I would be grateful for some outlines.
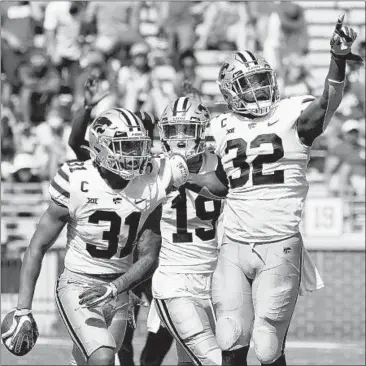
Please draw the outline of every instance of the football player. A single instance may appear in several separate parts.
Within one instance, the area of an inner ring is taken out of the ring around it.
[[[159,259],[159,266],[153,275],[152,288],[156,309],[162,322],[168,329],[177,341],[178,364],[182,364],[190,360],[195,365],[221,365],[221,351],[217,344],[214,332],[215,326],[215,318],[211,300],[211,278],[217,262],[216,224],[221,210],[221,202],[204,197],[182,185],[178,191],[171,192],[163,203],[161,225],[162,244]],[[158,124],[164,154],[179,154],[184,156],[193,175],[205,175],[220,169],[217,157],[213,154],[205,151],[204,131],[210,119],[209,111],[197,100],[186,97],[181,97],[170,103],[164,111]],[[226,195],[227,189],[224,185],[222,195]]]
[[[325,130],[342,99],[347,60],[363,61],[359,56],[352,54],[351,49],[357,33],[351,28],[343,25],[344,13],[339,18],[330,43],[331,61],[322,96],[315,98],[311,96],[297,97],[281,100],[274,71],[263,58],[249,51],[237,52],[223,63],[218,75],[218,85],[230,111],[220,115],[212,120],[209,134],[215,146],[215,153],[220,157],[229,180],[229,192],[226,199],[223,212],[224,237],[213,282],[213,299],[217,315],[216,335],[218,344],[223,351],[223,365],[245,365],[251,337],[253,337],[255,352],[262,365],[286,365],[284,350],[286,336],[299,292],[302,266],[310,261],[299,231],[301,215],[308,188],[306,170],[313,141]]]
[[[161,240],[160,233],[161,203],[170,185],[179,186],[188,172],[183,160],[173,158],[166,161],[166,169],[159,169],[155,161],[150,159],[150,148],[151,142],[141,121],[135,114],[123,109],[110,109],[98,116],[91,125],[89,133],[90,160],[84,162],[76,161],[64,163],[50,184],[49,191],[52,199],[37,228],[26,251],[21,270],[18,301],[11,331],[7,332],[5,340],[10,348],[25,337],[29,329],[22,327],[23,323],[29,323],[30,327],[36,327],[31,310],[34,291],[44,255],[67,223],[67,250],[65,258],[65,269],[57,281],[56,292],[56,302],[61,316],[75,345],[73,353],[78,364],[85,363],[99,365],[113,365],[116,351],[120,348],[126,327],[128,304],[128,291],[150,276],[156,267]],[[132,254],[137,234],[138,260],[132,264]]]
[[[78,112],[72,124],[72,128],[69,140],[69,144],[75,153],[79,160],[85,161],[89,159],[88,151],[84,148],[90,145],[85,139],[86,133],[90,119],[92,109],[107,95],[100,86],[100,80],[92,77],[89,77],[84,87],[85,106]],[[159,366],[168,352],[172,344],[173,339],[169,332],[164,327],[160,327],[156,333],[149,332],[144,347],[140,356],[140,363],[142,366],[151,364]],[[135,329],[134,322],[128,322],[123,342],[118,354],[119,361],[122,366],[134,365],[134,355],[132,341]],[[151,284],[151,278],[150,278],[133,289],[133,293],[141,297],[143,292],[150,303],[152,299]],[[155,119],[152,115],[143,111],[134,113],[140,118],[144,125],[150,127]],[[140,310],[140,306],[135,306],[133,310],[133,315],[136,320]],[[134,254],[134,260],[138,258],[136,251]]]

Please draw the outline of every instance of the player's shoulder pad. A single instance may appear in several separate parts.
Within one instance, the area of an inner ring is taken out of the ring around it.
[[[59,205],[67,208],[69,204],[70,195],[71,189],[70,180],[71,173],[69,165],[65,162],[59,169],[54,177],[51,181],[49,185],[49,193],[51,198],[55,203]]]
[[[212,124],[219,123],[226,118],[230,118],[231,114],[231,112],[229,111],[227,112],[226,112],[218,114],[215,116],[211,118],[211,122]]]
[[[66,164],[70,172],[70,174],[75,175],[80,173],[84,174],[83,173],[93,167],[93,163],[91,160],[83,161],[82,161],[75,159],[76,160],[71,160],[67,161],[64,165]]]

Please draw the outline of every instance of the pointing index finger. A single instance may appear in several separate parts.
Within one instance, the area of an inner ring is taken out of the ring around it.
[[[344,17],[345,17],[345,13],[343,12],[339,15],[335,29],[336,31],[340,31],[343,25]]]

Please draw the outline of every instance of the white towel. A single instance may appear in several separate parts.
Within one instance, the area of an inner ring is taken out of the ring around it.
[[[161,324],[160,318],[157,311],[156,306],[154,298],[151,303],[147,320],[147,327],[148,331],[156,334]]]
[[[304,296],[312,292],[320,289],[324,287],[323,281],[318,271],[311,258],[309,253],[305,247],[303,247],[302,263],[300,288],[299,295]]]

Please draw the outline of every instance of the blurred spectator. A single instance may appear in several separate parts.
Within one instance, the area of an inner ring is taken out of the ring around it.
[[[7,178],[10,178],[17,182],[32,182],[39,181],[39,177],[37,175],[38,162],[34,154],[39,143],[38,137],[36,136],[34,128],[30,123],[16,123],[12,129],[14,142],[14,159],[11,160],[9,166],[5,166],[6,170]]]
[[[365,194],[365,145],[361,143],[360,134],[360,122],[353,120],[348,120],[343,124],[342,129],[343,137],[342,141],[330,150],[326,162],[325,172],[326,180],[329,185],[329,191],[336,195],[344,196],[355,195],[353,194],[364,196]]]
[[[8,236],[6,224],[4,220],[2,218],[1,223],[1,255],[5,257],[8,240]]]
[[[150,92],[152,88],[151,69],[148,63],[148,55],[150,51],[150,47],[145,43],[137,43],[132,46],[130,51],[131,65],[122,67],[118,76],[118,88],[119,96],[121,99],[120,103],[122,107],[135,112],[145,108],[145,104],[149,102]]]
[[[139,33],[139,15],[141,4],[139,1],[121,1],[117,2],[101,1],[94,1],[89,3],[86,10],[85,19],[86,22],[95,22],[97,34],[95,45],[95,48],[107,56],[109,56],[121,46],[128,53],[129,49],[134,43],[143,41],[143,39]]]
[[[261,1],[255,2],[250,2],[254,20],[255,30],[256,44],[257,48],[257,52],[262,53],[265,41],[267,37],[268,29],[268,21],[270,16],[276,7],[275,2]]]
[[[51,179],[56,173],[58,169],[65,161],[75,159],[75,155],[69,146],[68,141],[71,131],[71,126],[62,120],[58,106],[55,106],[48,112],[46,122],[45,122],[38,126],[35,132],[38,137],[39,142],[36,150],[34,154],[38,164],[39,174],[43,179]]]
[[[194,54],[193,50],[187,50],[180,55],[179,60],[179,70],[174,81],[174,90],[177,97],[185,96],[184,83],[185,81],[189,82],[195,90],[201,93],[202,91],[202,80],[196,73],[197,61]]]
[[[30,52],[29,58],[29,62],[20,66],[19,73],[22,86],[20,92],[20,100],[21,116],[23,121],[37,124],[45,120],[46,109],[54,96],[59,92],[60,86],[60,78],[58,72],[50,62],[43,49],[35,48]]]
[[[4,73],[2,73],[1,76],[1,105],[4,107],[10,107],[11,105],[11,101],[13,93],[13,89]],[[3,107],[2,110],[3,112]]]
[[[253,15],[250,8],[250,3],[239,3],[236,1],[221,1],[210,3],[204,15],[204,22],[198,27],[197,32],[200,36],[196,43],[195,47],[199,49],[218,50],[239,50],[250,49],[255,51],[255,32],[253,27],[255,22]]]
[[[38,137],[35,133],[35,128],[28,122],[23,123],[18,123],[13,127],[14,138],[15,144],[16,154],[26,154],[33,155],[39,143]]]
[[[351,63],[352,70],[348,76],[349,89],[352,94],[356,97],[359,106],[362,110],[364,115],[366,113],[365,90],[365,66],[361,63]],[[366,41],[364,40],[360,42],[358,49],[358,53],[365,61],[366,57]]]
[[[11,162],[15,154],[15,143],[14,138],[13,127],[16,123],[15,118],[9,107],[7,107],[2,104],[1,107],[1,158],[2,162],[6,161],[7,162]]]
[[[281,96],[285,98],[293,96],[310,95],[314,93],[316,87],[316,83],[308,67],[308,63],[306,57],[294,54],[292,58],[288,58],[284,60],[283,85],[281,92]]]
[[[306,19],[305,21],[304,10],[300,5],[290,2],[281,2],[276,8],[276,10],[269,17],[266,37],[264,42],[263,49],[264,58],[268,61],[272,68],[277,72],[279,79],[284,79],[283,78],[284,63],[286,63],[286,58],[291,59],[295,53],[297,55],[303,56],[308,53],[309,40]],[[280,91],[281,89],[281,80],[280,80]]]
[[[41,181],[41,177],[37,174],[39,165],[35,157],[29,154],[23,153],[25,154],[18,154],[15,158],[13,162],[12,176],[12,180],[18,183],[22,183],[39,182]]]
[[[32,44],[35,31],[35,24],[32,15],[32,10],[28,1],[4,1],[0,3],[1,19],[1,70],[6,74],[8,81],[16,93],[19,86],[19,81],[17,72],[20,64],[22,62],[26,59],[25,53]]]
[[[166,36],[168,40],[168,54],[172,61],[174,66],[178,67],[178,59],[179,55],[188,49],[193,49],[196,38],[195,32],[196,20],[193,14],[193,8],[197,2],[191,1],[169,1],[165,2],[160,2],[158,11],[159,17],[158,22],[159,32],[163,32]]]
[[[79,59],[81,55],[81,48],[78,41],[84,9],[86,5],[84,1],[53,1],[48,4],[45,12],[44,27],[46,33],[46,37],[48,49],[48,54],[51,58],[52,62],[58,67],[62,74],[65,86],[74,90],[74,83],[79,72]]]

